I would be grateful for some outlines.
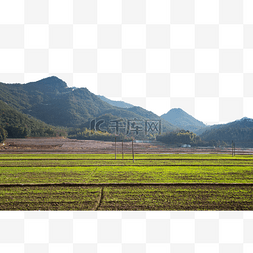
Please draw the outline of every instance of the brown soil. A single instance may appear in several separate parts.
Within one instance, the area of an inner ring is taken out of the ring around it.
[[[20,154],[24,153],[49,154],[65,153],[66,154],[115,154],[115,142],[110,142],[90,140],[81,140],[61,138],[27,138],[23,139],[6,139],[5,144],[0,146],[0,153]],[[169,154],[171,153],[176,154],[182,153],[189,154],[199,153],[208,154],[219,154],[217,153],[231,154],[231,148],[197,148],[190,148],[172,147],[162,143],[154,141],[149,143],[134,143],[134,154]],[[124,154],[132,154],[132,142],[124,142]],[[236,151],[236,154],[253,154],[253,149],[242,149],[238,148]],[[117,142],[117,154],[122,154],[122,142]]]

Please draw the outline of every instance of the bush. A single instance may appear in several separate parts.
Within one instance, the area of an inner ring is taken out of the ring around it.
[[[126,141],[130,141],[133,139],[130,137],[128,137],[122,134],[117,135],[106,132],[97,131],[91,130],[85,128],[83,129],[71,129],[68,134],[68,137],[73,139],[73,138],[81,140],[94,140],[111,141],[115,141],[115,136],[117,139],[117,141],[122,141],[122,140]]]
[[[8,125],[7,127],[6,125],[6,130],[8,133],[9,138],[23,138],[27,136],[28,132],[27,128],[26,127],[18,126]]]
[[[4,142],[7,137],[8,133],[7,132],[4,128],[0,126],[0,143]]]
[[[160,141],[167,144],[184,144],[197,145],[201,143],[201,140],[199,136],[196,136],[196,134],[192,132],[183,130],[178,131],[168,132],[156,137],[157,141]]]

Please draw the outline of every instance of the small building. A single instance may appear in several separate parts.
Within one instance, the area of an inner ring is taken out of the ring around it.
[[[190,148],[192,146],[189,144],[184,144],[182,145],[181,146],[181,147],[186,148]]]

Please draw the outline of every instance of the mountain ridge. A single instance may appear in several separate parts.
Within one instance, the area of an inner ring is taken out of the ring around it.
[[[225,124],[207,126],[203,123],[179,108],[173,108],[168,113],[164,114],[160,117],[152,112],[144,109],[138,106],[134,106],[129,108],[122,108],[111,105],[104,101],[98,96],[92,93],[86,88],[74,88],[68,87],[66,83],[55,76],[24,84],[10,84],[0,83],[0,99],[16,110],[25,114],[29,117],[31,116],[48,124],[56,126],[71,127],[90,127],[90,122],[94,119],[98,120],[104,118],[108,121],[122,118],[126,120],[130,119],[151,120],[161,120],[162,124],[162,132],[175,131],[182,129],[191,131],[196,133],[204,140],[223,140],[228,142],[232,139],[237,142],[242,141],[244,142],[249,141],[253,143],[253,119],[244,117],[244,118]]]
[[[15,109],[7,104],[1,100],[0,101],[0,127],[2,126],[8,133],[8,137],[13,138],[17,138],[29,136],[56,136],[57,134],[66,135],[66,131],[62,129],[54,127],[50,125],[46,124],[46,123],[27,115]]]
[[[145,115],[152,115],[144,109],[140,110],[139,109],[123,108],[113,106],[102,100],[96,95],[92,93],[86,88],[78,88],[74,89],[68,86],[65,82],[55,76],[51,77],[45,78],[38,81],[25,84],[8,84],[0,83],[0,100],[4,101],[14,108],[24,113],[32,116],[43,121],[45,123],[57,126],[72,127],[77,127],[86,123],[86,126],[89,121],[97,117],[100,117],[104,114],[112,114],[119,117],[126,118],[136,118],[145,119]],[[171,131],[177,128],[168,122],[164,122],[163,131]],[[155,116],[160,119],[160,117],[154,114],[151,116]]]
[[[244,117],[244,118],[231,122],[224,124],[222,124],[211,126],[205,131],[201,134],[200,135],[201,139],[207,141],[213,140],[214,141],[223,141],[229,143],[233,141],[237,143],[237,146],[248,146],[252,147],[253,145],[253,119]]]
[[[173,108],[166,113],[160,116],[162,118],[174,125],[184,130],[188,130],[194,132],[194,133],[198,130],[206,126],[204,123],[196,119],[192,116],[190,115],[180,108]]]
[[[97,95],[100,99],[114,106],[122,108],[129,108],[134,107],[134,105],[127,103],[123,101],[117,101],[109,99],[104,96],[100,95]]]

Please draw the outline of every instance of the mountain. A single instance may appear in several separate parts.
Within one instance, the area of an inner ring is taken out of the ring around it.
[[[4,102],[0,100],[0,127],[3,127],[8,133],[8,137],[13,138],[19,137],[34,136],[56,136],[57,134],[66,135],[66,131],[49,125],[32,117],[27,117],[29,116],[20,112],[8,105]]]
[[[0,83],[0,99],[19,111],[32,116],[42,121],[55,126],[74,127],[78,127],[81,125],[89,127],[90,121],[96,118],[100,118],[105,115],[110,118],[115,118],[115,117],[127,119],[139,118],[140,119],[147,119],[146,115],[159,117],[150,113],[143,109],[121,108],[113,106],[102,100],[86,88],[69,88],[65,82],[56,77],[49,77],[38,81],[25,84],[10,84]],[[177,128],[166,121],[163,125],[163,131],[171,131]]]
[[[244,117],[244,118],[226,124],[220,125],[216,125],[209,127],[210,128],[200,135],[201,139],[207,141],[213,140],[218,141],[223,141],[229,143],[233,141],[238,145],[236,146],[253,146],[253,119],[248,118]]]
[[[129,108],[134,107],[134,106],[130,104],[123,101],[117,101],[111,100],[103,96],[98,95],[99,98],[104,101],[111,105],[122,108]]]
[[[39,81],[25,84],[6,84],[0,83],[0,99],[7,103],[11,106],[21,111],[45,122],[49,124],[61,126],[76,126],[81,124],[96,116],[101,114],[105,111],[113,108],[113,107],[99,98],[93,93],[89,92],[87,88],[80,88],[76,89],[68,88],[66,83],[56,77],[49,77]]]
[[[198,130],[206,126],[205,125],[203,122],[202,122],[196,119],[181,109],[179,108],[173,108],[168,112],[160,117],[167,121],[173,125],[178,127],[178,128],[191,131],[195,133]]]
[[[11,106],[19,110],[28,110],[32,108],[36,104],[45,103],[49,101],[53,98],[58,94],[63,93],[70,90],[67,89],[67,84],[63,81],[56,77],[49,77],[36,82],[32,82],[25,84],[10,84],[0,83],[0,100],[7,102]]]

